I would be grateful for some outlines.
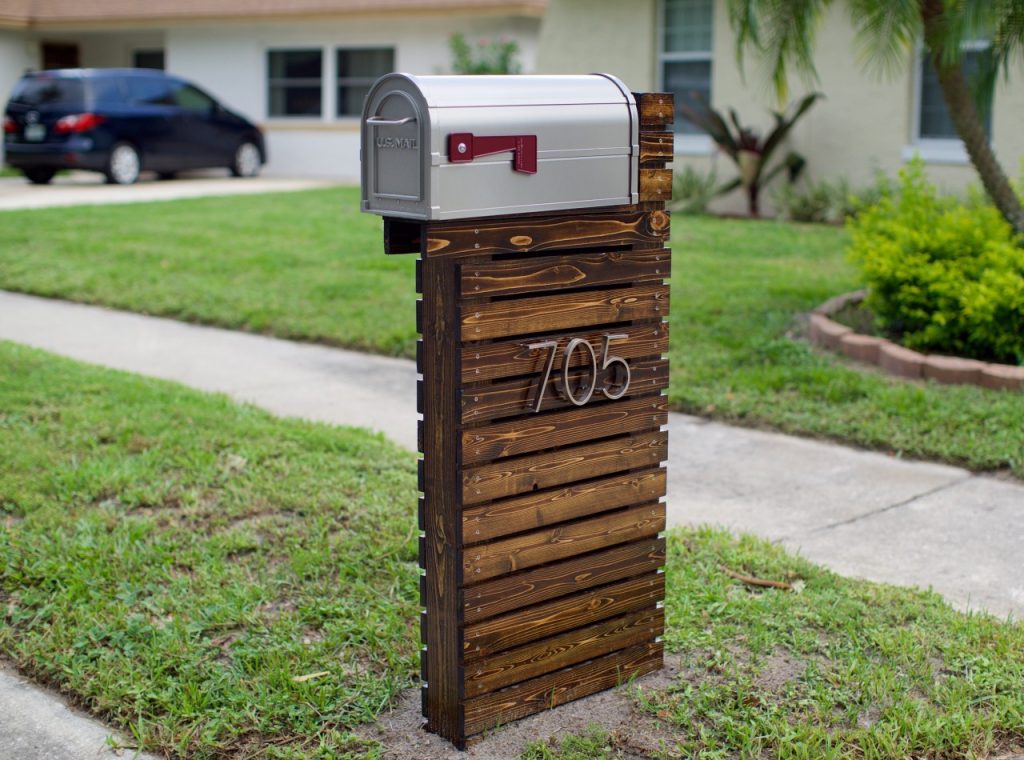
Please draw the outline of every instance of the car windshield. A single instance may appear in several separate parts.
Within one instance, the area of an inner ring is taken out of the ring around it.
[[[22,78],[15,87],[11,97],[11,102],[33,107],[80,109],[84,107],[85,94],[82,80],[75,78],[60,78],[48,76],[38,76]]]

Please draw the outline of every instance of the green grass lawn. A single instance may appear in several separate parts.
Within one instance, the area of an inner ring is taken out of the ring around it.
[[[413,256],[384,256],[380,219],[358,213],[358,189],[348,188],[271,195],[211,198],[151,204],[38,210],[0,213],[0,287],[288,337],[411,357],[415,351]],[[679,216],[674,221],[670,397],[676,409],[742,424],[830,438],[914,457],[939,459],[981,470],[1007,469],[1024,477],[1024,396],[970,388],[906,383],[852,367],[842,359],[812,351],[802,339],[801,315],[831,296],[858,286],[844,258],[845,231],[829,227]]]
[[[401,688],[416,685],[418,637],[414,458],[368,432],[287,420],[175,385],[84,365],[0,342],[0,572],[0,654],[120,728],[140,747],[183,758],[376,756],[382,749],[353,735],[353,729],[376,718]],[[666,691],[637,693],[634,735],[610,737],[598,730],[557,748],[542,740],[525,757],[618,757],[623,746],[655,746],[667,756],[836,758],[979,757],[1024,746],[1024,626],[953,611],[935,594],[846,580],[761,542],[701,529],[670,533],[666,646],[681,659],[681,675]],[[722,568],[790,583],[794,590],[757,589],[731,579]]]

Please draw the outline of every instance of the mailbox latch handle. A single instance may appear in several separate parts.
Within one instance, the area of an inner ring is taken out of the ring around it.
[[[509,151],[513,151],[513,171],[531,174],[537,173],[537,135],[496,136],[476,136],[471,133],[451,133],[448,139],[448,147],[449,161],[453,163],[465,163],[473,161],[475,158]]]
[[[416,117],[412,116],[399,119],[387,119],[378,116],[374,116],[366,119],[366,123],[380,125],[384,125],[395,126],[417,121]]]

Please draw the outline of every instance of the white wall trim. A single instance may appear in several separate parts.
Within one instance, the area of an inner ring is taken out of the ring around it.
[[[962,141],[957,139],[918,139],[914,143],[904,146],[901,152],[901,157],[904,162],[910,161],[918,154],[925,163],[935,164],[956,165],[965,165],[971,162]]]
[[[715,149],[714,141],[706,134],[686,134],[676,133],[674,143],[674,152],[676,155],[689,156],[709,156],[713,154]]]

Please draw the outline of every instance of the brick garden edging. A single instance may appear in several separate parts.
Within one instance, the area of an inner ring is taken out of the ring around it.
[[[892,375],[912,379],[929,379],[948,384],[971,384],[995,390],[1024,391],[1024,367],[992,363],[935,354],[927,355],[905,348],[885,339],[856,333],[850,328],[831,320],[830,316],[849,305],[861,302],[867,294],[863,289],[829,299],[811,312],[809,326],[810,341],[815,345],[831,351],[843,353],[851,359],[875,365]]]

